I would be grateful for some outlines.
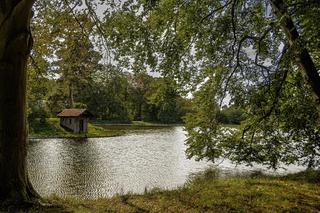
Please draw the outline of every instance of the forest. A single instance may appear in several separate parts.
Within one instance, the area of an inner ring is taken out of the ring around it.
[[[105,50],[99,51],[102,47],[91,38],[99,36],[99,32],[93,31],[94,23],[84,12],[68,12],[69,8],[65,5],[58,4],[44,7],[42,13],[46,13],[46,16],[35,17],[32,26],[35,43],[31,55],[31,60],[28,66],[28,85],[27,96],[28,118],[31,128],[34,120],[41,119],[44,123],[46,118],[54,117],[65,108],[86,108],[93,113],[96,119],[112,123],[129,123],[134,120],[161,123],[182,123],[185,115],[193,110],[192,105],[192,95],[178,85],[177,81],[169,77],[163,77],[159,73],[143,67],[137,67],[130,71],[126,67],[105,62],[104,56]],[[234,107],[226,106],[221,110],[219,120],[226,124],[240,124],[242,111]],[[61,27],[47,31],[55,23],[59,23]]]

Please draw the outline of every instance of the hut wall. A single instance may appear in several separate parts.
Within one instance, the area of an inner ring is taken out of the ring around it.
[[[86,133],[88,128],[88,118],[80,117],[73,117],[69,118],[61,118],[60,121],[60,125],[76,133],[80,133],[80,125],[80,120],[83,120],[83,131],[81,131],[82,132]]]
[[[60,118],[60,125],[70,130],[74,131],[75,125],[75,123],[74,118],[70,118],[66,117],[64,118]]]

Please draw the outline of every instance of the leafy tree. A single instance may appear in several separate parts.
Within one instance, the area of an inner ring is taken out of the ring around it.
[[[65,26],[59,34],[58,44],[60,47],[56,54],[58,58],[56,64],[59,76],[61,77],[56,81],[61,85],[62,88],[68,88],[67,94],[69,98],[68,107],[73,108],[75,107],[75,100],[76,93],[80,93],[91,82],[92,74],[100,68],[99,63],[101,56],[95,49],[89,37],[93,35],[81,33],[85,29],[90,32],[93,26],[93,25],[89,18],[84,14],[73,14],[73,16],[67,12],[63,12],[64,20],[59,22]],[[75,20],[74,16],[76,19],[82,27],[82,28],[74,24]]]
[[[38,74],[33,68],[29,68],[28,70],[27,87],[27,109],[28,121],[31,122],[35,119],[38,118],[42,118],[42,120],[47,117],[46,100],[46,95],[49,89],[49,79],[46,78]]]
[[[51,79],[55,73],[52,64],[52,60],[49,59],[54,58],[56,48],[54,44],[55,44],[55,36],[53,36],[49,29],[51,28],[50,22],[48,19],[52,18],[53,14],[48,13],[48,17],[44,20],[37,15],[33,17],[33,20],[31,24],[31,29],[33,33],[34,46],[31,52],[31,54],[27,69],[27,105],[28,121],[32,123],[36,118],[44,118],[48,116],[47,106],[47,96],[51,91],[54,86]]]
[[[179,96],[174,80],[166,78],[158,78],[151,81],[150,87],[145,96],[150,107],[153,120],[158,121],[162,123],[175,123],[181,121],[181,115],[178,111],[178,107],[177,100]]]
[[[56,47],[55,42],[56,37],[55,37],[50,29],[52,29],[52,24],[54,19],[54,15],[51,9],[47,9],[47,15],[45,20],[40,14],[39,10],[44,9],[36,5],[37,10],[37,14],[33,16],[32,22],[30,27],[33,33],[33,37],[34,43],[27,69],[27,108],[28,120],[30,124],[37,118],[41,118],[44,122],[44,118],[48,116],[47,106],[47,98],[51,91],[54,87],[50,79],[54,77],[55,71],[52,65],[52,60],[55,56]]]
[[[237,108],[233,106],[227,106],[229,107],[224,107],[219,113],[218,118],[217,118],[220,123],[229,124],[237,124],[239,125],[244,119],[244,115],[245,117],[243,110]]]
[[[152,81],[152,77],[145,72],[143,71],[137,71],[132,74],[134,75],[129,75],[129,84],[131,85],[128,89],[130,107],[129,105],[129,113],[130,113],[133,120],[148,120],[148,113],[147,113],[149,106],[145,97],[145,95],[149,88]]]
[[[199,160],[206,158],[215,161],[216,158],[223,156],[224,150],[222,144],[224,144],[223,137],[217,137],[218,134],[223,132],[220,125],[218,121],[220,110],[215,97],[217,90],[215,79],[210,79],[205,83],[203,84],[199,90],[195,93],[192,101],[193,111],[185,116],[185,128],[188,133],[188,137],[186,141],[187,148],[186,153],[188,157],[196,156],[196,159]]]
[[[130,86],[126,75],[113,66],[110,65],[95,73],[93,77],[93,81],[83,92],[83,94],[80,100],[84,103],[86,103],[90,111],[98,118],[105,120],[117,122],[129,122],[130,120],[128,109],[128,89]]]
[[[264,163],[274,168],[280,167],[280,163],[300,163],[318,167],[319,149],[316,140],[319,127],[318,123],[320,88],[319,65],[319,30],[316,24],[319,16],[319,1],[285,0],[265,0],[261,1],[249,0],[181,1],[159,0],[157,1],[136,1],[130,8],[126,7],[109,14],[105,19],[107,32],[112,45],[117,51],[117,59],[121,61],[131,58],[132,63],[137,63],[141,66],[149,66],[153,69],[178,80],[184,88],[196,88],[202,83],[214,82],[212,95],[214,98],[205,98],[206,94],[200,92],[194,94],[203,98],[194,114],[187,121],[189,156],[208,157],[212,159],[220,157],[228,157],[238,162],[253,162]],[[223,103],[227,95],[231,98],[230,104],[245,110],[247,117],[239,133],[224,134],[216,121],[218,108],[213,105]],[[217,143],[213,138],[222,138],[229,143]],[[298,143],[300,148],[298,152],[289,153]],[[311,111],[300,109],[309,106]],[[310,132],[311,137],[300,129]],[[214,151],[202,153],[206,149]],[[298,130],[299,123],[303,124]],[[203,129],[197,131],[203,125]]]

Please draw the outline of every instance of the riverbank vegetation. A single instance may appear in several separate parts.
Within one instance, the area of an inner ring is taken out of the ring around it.
[[[138,121],[133,121],[129,123],[120,124],[108,121],[98,120],[90,121],[88,124],[88,132],[85,134],[74,133],[67,130],[60,126],[60,122],[58,118],[43,118],[39,119],[34,119],[29,125],[29,138],[68,138],[101,137],[111,137],[123,135],[127,133],[128,131],[149,129],[166,128],[176,126],[181,126],[181,124],[167,124],[150,122]],[[226,127],[237,128],[239,125],[226,125]]]
[[[35,119],[29,127],[29,138],[72,138],[95,137],[107,137],[118,136],[124,134],[124,131],[122,131],[118,129],[112,128],[114,129],[104,128],[103,126],[91,123],[90,121],[88,124],[88,131],[86,134],[82,133],[82,134],[70,132],[60,126],[60,122],[58,118],[49,118],[47,119]]]
[[[226,178],[222,178],[218,170],[214,169],[208,169],[210,170],[194,175],[184,186],[174,190],[152,190],[141,195],[127,194],[129,195],[119,195],[112,198],[92,200],[87,200],[72,198],[61,198],[53,196],[44,201],[53,206],[51,210],[66,212],[152,212],[316,212],[320,211],[320,207],[319,203],[320,197],[320,171],[311,170],[295,174],[291,174],[284,176],[266,176],[259,172],[254,172],[248,175],[240,174],[233,177]]]

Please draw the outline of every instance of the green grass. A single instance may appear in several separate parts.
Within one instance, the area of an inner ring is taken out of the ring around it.
[[[113,122],[102,120],[97,120],[93,123],[100,125],[117,126],[135,126],[139,127],[150,126],[154,127],[163,126],[167,127],[168,126],[179,126],[184,124],[173,123],[175,124],[169,124],[153,122],[139,121],[133,121],[126,123]]]
[[[119,124],[109,123],[106,121],[95,121],[88,124],[88,134],[79,134],[70,132],[66,130],[60,126],[58,118],[48,118],[45,122],[41,122],[38,118],[30,124],[29,129],[29,138],[70,138],[93,137],[107,137],[123,135],[128,131],[133,130],[153,129],[160,128],[164,128],[175,125],[177,124],[171,125],[163,124],[146,122],[140,121],[134,121],[129,124]]]
[[[93,137],[107,137],[123,135],[128,131],[136,130],[153,129],[165,128],[173,126],[182,125],[180,124],[165,124],[148,122],[140,121],[133,121],[129,124],[119,124],[109,123],[106,121],[95,121],[88,124],[88,134],[78,134],[67,131],[59,125],[59,118],[48,118],[45,123],[41,123],[39,119],[36,120],[31,123],[29,129],[29,138],[70,138]],[[223,127],[237,128],[238,130],[239,125],[228,124],[224,124]]]
[[[140,121],[132,121],[129,125],[128,123],[124,124],[108,123],[110,122],[104,121],[99,120],[92,123],[100,127],[102,127],[109,130],[110,131],[121,131],[128,132],[137,130],[141,130],[158,129],[166,128],[174,126],[176,126],[179,124],[167,124],[155,123]]]
[[[171,124],[157,123],[153,122],[137,121],[132,121],[133,126],[134,125],[141,126],[173,126],[182,125],[184,124],[173,123],[175,124]]]
[[[125,195],[108,198],[93,200],[85,200],[73,198],[61,198],[53,196],[44,201],[56,207],[55,212],[61,211],[68,212],[168,212],[320,212],[320,171],[303,172],[297,174],[280,177],[266,176],[256,173],[254,175],[238,176],[223,179],[219,178],[218,170],[211,169],[194,176],[182,187],[175,190],[153,190],[142,195]]]
[[[71,138],[92,137],[107,137],[118,136],[124,134],[124,132],[120,130],[111,129],[105,128],[95,124],[89,123],[88,126],[88,132],[87,134],[83,134],[73,133],[66,130],[60,126],[58,118],[49,118],[43,123],[39,121],[41,120],[36,120],[30,124],[29,131],[29,137],[32,138]]]

